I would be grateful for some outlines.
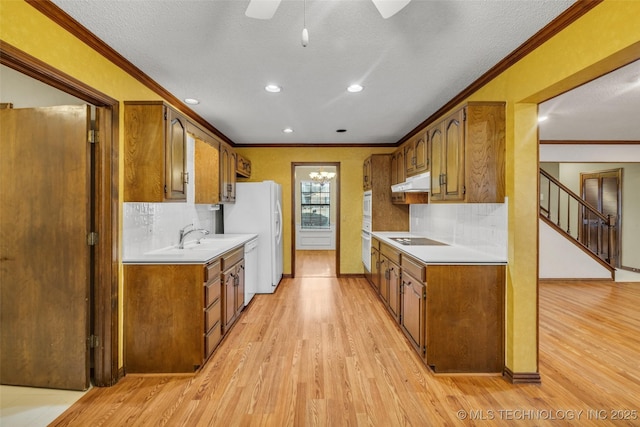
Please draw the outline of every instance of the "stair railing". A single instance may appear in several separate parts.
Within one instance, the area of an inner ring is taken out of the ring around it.
[[[612,252],[615,248],[613,243],[616,230],[615,218],[610,215],[604,215],[599,211],[565,186],[544,170],[540,168],[540,214],[563,231],[597,256],[610,264]]]

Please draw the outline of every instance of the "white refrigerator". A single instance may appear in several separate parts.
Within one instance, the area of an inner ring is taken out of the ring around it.
[[[258,267],[257,282],[254,289],[256,293],[273,294],[283,275],[282,199],[281,185],[273,181],[236,183],[236,202],[232,204],[225,204],[223,208],[224,214],[224,233],[251,233],[258,234]]]

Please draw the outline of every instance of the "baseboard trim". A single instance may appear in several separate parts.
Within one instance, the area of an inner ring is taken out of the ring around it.
[[[537,372],[512,372],[509,368],[505,367],[503,372],[504,376],[507,380],[513,384],[541,384],[541,375]]]
[[[360,273],[351,273],[347,274],[341,274],[337,277],[340,278],[363,278],[365,277],[364,274]]]

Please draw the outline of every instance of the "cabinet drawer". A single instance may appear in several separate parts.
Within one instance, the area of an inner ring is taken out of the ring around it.
[[[215,324],[220,322],[221,317],[221,313],[220,302],[219,299],[216,303],[209,307],[205,311],[205,332],[208,333]]]
[[[244,258],[244,247],[241,247],[231,252],[227,253],[222,256],[222,269],[226,270],[231,266],[235,264],[239,261]]]
[[[213,280],[217,278],[219,278],[221,270],[220,260],[213,261],[215,262],[210,263],[205,266],[205,282],[208,282]]]
[[[220,341],[221,337],[221,326],[219,322],[209,331],[209,333],[205,335],[205,359],[209,357],[213,352],[217,346]]]
[[[384,243],[380,243],[380,252],[384,255],[390,260],[396,263],[396,264],[400,264],[400,251]]]
[[[205,284],[205,299],[204,308],[209,307],[213,303],[220,298],[221,290],[220,280],[219,279],[213,280]]]
[[[415,278],[423,282],[426,282],[426,266],[420,262],[414,259],[407,256],[403,256],[401,261],[401,265],[402,269]]]

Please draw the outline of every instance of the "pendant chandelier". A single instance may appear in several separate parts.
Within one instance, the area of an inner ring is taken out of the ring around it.
[[[335,177],[336,173],[334,172],[327,172],[322,169],[322,168],[317,172],[310,172],[309,177],[315,182],[319,182],[317,183],[323,184],[328,182]]]

